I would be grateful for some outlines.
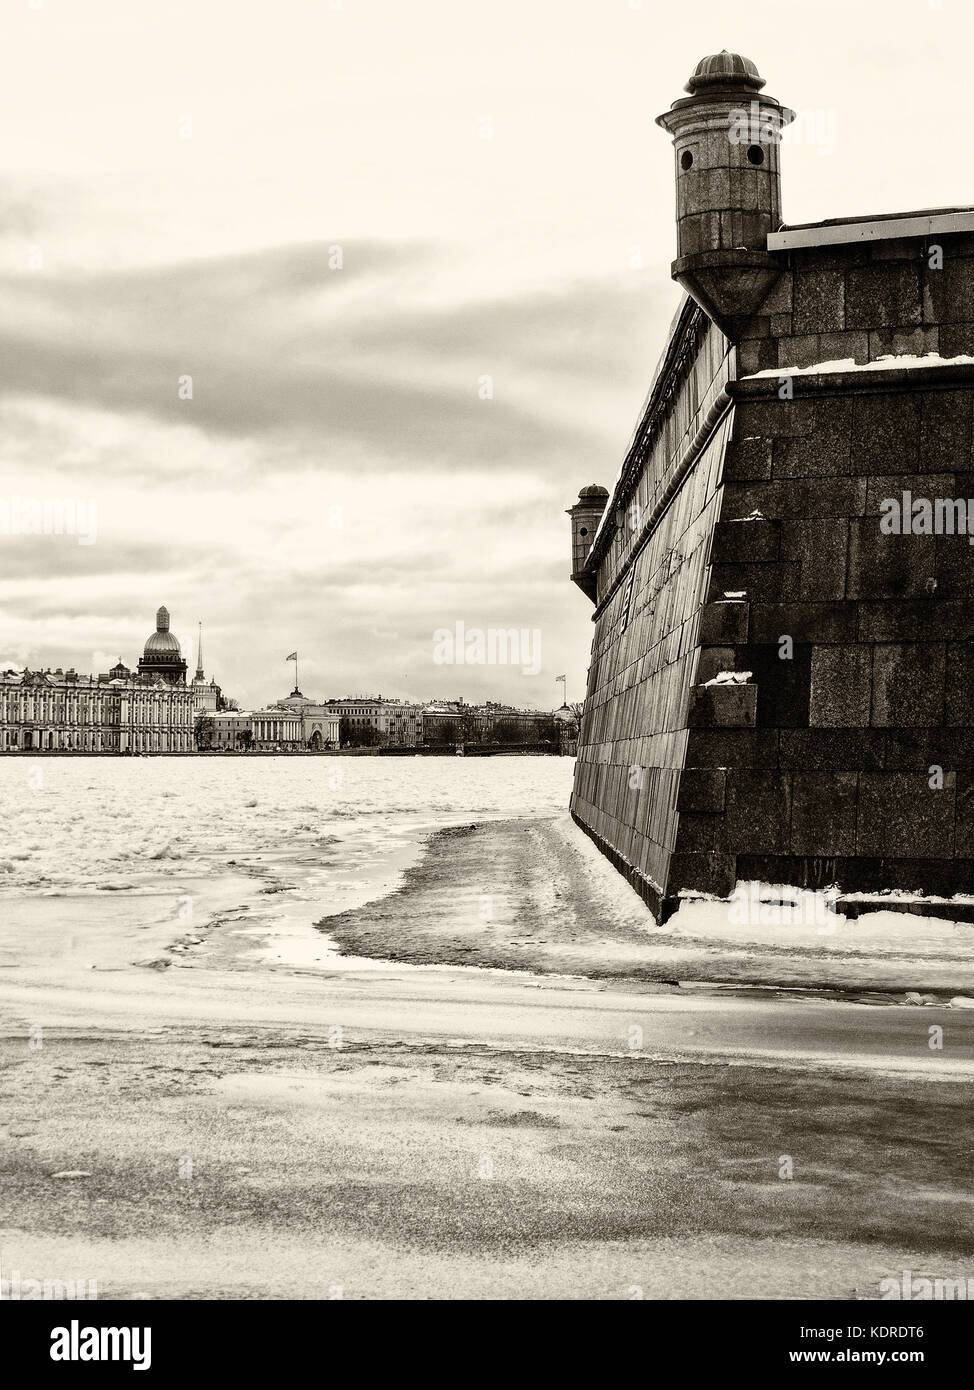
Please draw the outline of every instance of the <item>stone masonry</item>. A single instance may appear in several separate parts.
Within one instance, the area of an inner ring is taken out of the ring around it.
[[[960,208],[781,227],[777,139],[793,113],[759,93],[764,84],[750,60],[724,53],[702,60],[683,98],[660,119],[675,144],[679,252],[672,273],[687,292],[675,318],[643,413],[613,491],[588,487],[572,510],[574,580],[595,604],[595,628],[572,806],[573,815],[662,918],[690,891],[728,896],[740,880],[865,892],[896,889],[937,896],[974,892],[974,553],[955,502],[974,501],[974,213]]]

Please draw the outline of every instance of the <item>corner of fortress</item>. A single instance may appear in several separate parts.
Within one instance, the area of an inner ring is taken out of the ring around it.
[[[571,509],[573,580],[595,605],[593,642],[572,801],[572,815],[664,921],[685,894],[728,895],[745,880],[871,895],[889,889],[946,897],[974,891],[974,211],[958,208],[781,225],[779,136],[794,114],[768,95],[753,62],[725,52],[702,59],[681,98],[657,120],[675,144],[677,252],[671,273],[685,291],[615,487],[586,486]]]

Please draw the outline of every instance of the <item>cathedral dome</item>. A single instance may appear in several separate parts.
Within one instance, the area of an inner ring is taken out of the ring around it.
[[[170,655],[178,658],[180,654],[180,644],[170,630],[170,614],[164,605],[157,610],[156,621],[156,631],[150,635],[145,644],[144,653],[146,657],[153,655]]]

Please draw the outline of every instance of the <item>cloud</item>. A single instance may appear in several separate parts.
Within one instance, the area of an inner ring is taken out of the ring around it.
[[[275,441],[313,469],[333,455],[355,458],[356,467],[382,471],[425,465],[522,469],[528,457],[534,470],[554,472],[575,454],[592,455],[604,447],[622,401],[638,399],[631,348],[657,314],[647,311],[638,278],[620,276],[564,284],[497,300],[436,298],[432,262],[449,265],[449,256],[422,245],[387,246],[367,242],[343,246],[343,269],[330,269],[334,254],[326,244],[288,246],[208,261],[107,273],[0,277],[0,353],[4,366],[0,401],[27,397],[133,417],[212,438]],[[580,405],[576,387],[587,382],[604,408],[604,426]],[[180,399],[179,382],[192,378],[192,400]]]

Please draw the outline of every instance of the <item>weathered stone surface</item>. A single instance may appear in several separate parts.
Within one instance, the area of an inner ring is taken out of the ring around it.
[[[728,445],[724,468],[724,481],[742,481],[771,479],[772,440],[756,437],[739,439]]]
[[[946,661],[945,644],[917,642],[900,644],[877,644],[873,650],[872,723],[875,727],[928,727],[943,722]]]
[[[863,728],[869,725],[872,675],[872,649],[867,646],[843,644],[813,647],[811,657],[811,685],[808,722],[811,726],[827,728]]]
[[[959,641],[946,644],[945,722],[948,727],[974,728],[974,641]]]
[[[810,661],[810,647],[794,643],[790,657],[781,655],[789,649],[778,645],[760,647],[752,644],[741,653],[739,658],[752,673],[757,686],[757,726],[762,727],[807,727],[809,711]]]
[[[886,764],[888,734],[880,730],[865,728],[833,728],[811,727],[807,729],[784,729],[780,731],[778,761],[782,770],[791,769],[832,772],[836,769],[847,768],[869,770],[881,770]],[[916,767],[918,763],[912,762],[907,766]]]
[[[681,775],[678,800],[678,808],[680,812],[716,813],[723,810],[725,804],[726,770],[722,768],[704,768],[700,769],[686,768]]]
[[[970,391],[937,390],[929,393],[922,399],[921,422],[920,459],[922,467],[931,472],[950,472],[969,469],[972,451],[972,419],[974,415],[974,394]],[[926,492],[926,496],[949,496],[954,494]]]
[[[759,518],[747,518],[718,522],[715,528],[711,557],[712,563],[743,561],[769,561],[777,559],[779,551],[780,523]]]
[[[882,534],[878,517],[851,518],[849,525],[849,551],[847,593],[848,598],[881,600],[919,598],[930,593],[930,581],[936,579],[936,537],[931,535]]]
[[[780,554],[783,561],[796,561],[800,567],[797,597],[803,601],[842,600],[845,596],[849,524],[846,519],[829,517],[789,521],[780,523]]]
[[[748,603],[739,601],[718,601],[706,603],[700,615],[699,640],[702,645],[741,644],[747,642],[750,607]]]
[[[858,777],[855,772],[795,772],[793,779],[790,848],[792,854],[818,856],[855,854],[856,845],[856,820]]]
[[[796,274],[794,284],[793,318],[795,335],[818,334],[845,329],[845,270],[810,269]]]
[[[774,440],[772,474],[775,479],[829,477],[850,473],[849,461],[851,446],[850,433],[838,431],[827,433],[818,433],[801,437],[787,436]]]
[[[686,749],[686,767],[696,769],[717,768],[775,768],[778,757],[778,731],[769,729],[740,729],[716,730],[708,728],[691,728],[688,735]]]
[[[886,263],[850,268],[846,276],[846,325],[851,328],[869,328],[877,325],[888,326],[904,326],[922,323],[922,296],[919,264]]]
[[[853,414],[850,463],[851,471],[861,475],[921,472],[919,453],[921,402],[919,395],[903,393],[868,393],[856,397]]]
[[[818,643],[849,642],[855,640],[857,632],[857,605],[850,602],[802,602],[787,604],[751,604],[750,640],[756,644],[779,644],[782,636],[789,636],[794,643]]]
[[[789,776],[773,772],[735,768],[728,770],[725,811],[718,819],[717,848],[725,852],[742,853],[787,853],[791,811],[791,780]]]
[[[866,856],[920,858],[950,858],[953,853],[954,789],[952,773],[941,790],[931,789],[927,775],[893,772],[861,772],[859,776],[859,804],[856,847],[857,853]]]
[[[752,727],[756,724],[757,688],[752,684],[728,684],[696,687],[692,693],[688,722],[691,727],[705,726],[731,728]]]

